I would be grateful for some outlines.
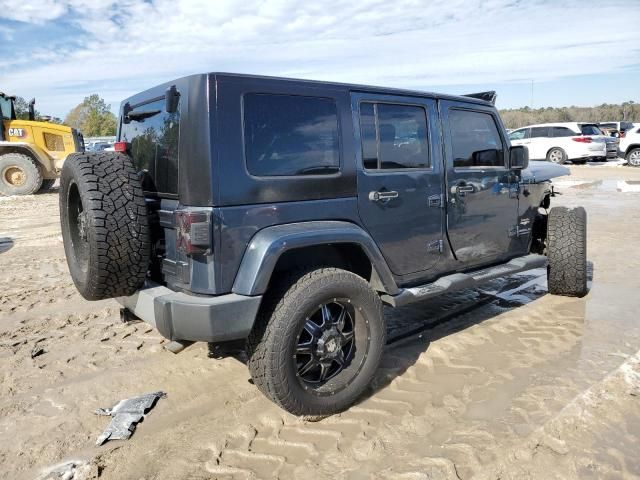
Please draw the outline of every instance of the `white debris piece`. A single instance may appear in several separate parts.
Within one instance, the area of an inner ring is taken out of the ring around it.
[[[62,463],[49,468],[40,476],[39,476],[37,480],[83,480],[87,478],[92,466],[85,461],[75,460]]]
[[[166,393],[159,391],[126,399],[121,401],[111,408],[101,408],[94,411],[98,415],[112,416],[112,419],[106,430],[99,436],[96,443],[98,446],[111,439],[128,439],[132,435],[136,428],[136,424],[143,420],[146,413],[155,405],[156,401],[160,398],[166,397]]]

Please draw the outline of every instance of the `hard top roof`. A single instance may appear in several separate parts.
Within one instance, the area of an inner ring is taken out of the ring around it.
[[[269,76],[220,72],[211,72],[208,74],[218,77],[236,77],[263,80],[279,81],[322,86],[326,86],[353,91],[364,91],[377,93],[381,94],[390,93],[398,95],[415,96],[424,96],[468,102],[476,103],[493,106],[491,103],[480,99],[461,95],[455,95],[443,94],[425,91],[405,89],[390,87],[337,82],[318,80],[301,79],[293,78]]]
[[[122,101],[124,102],[129,100],[136,102],[143,98],[153,95],[157,95],[161,88],[165,88],[178,81],[188,81],[204,75],[207,75],[216,79],[228,79],[239,78],[251,80],[270,82],[283,82],[300,85],[305,85],[353,91],[369,92],[373,93],[436,98],[477,104],[489,106],[494,106],[492,103],[478,98],[469,97],[461,95],[454,95],[442,94],[424,91],[395,88],[387,87],[314,80],[248,74],[221,72],[211,72],[204,74],[196,74],[187,76],[155,86],[143,92],[137,93]]]

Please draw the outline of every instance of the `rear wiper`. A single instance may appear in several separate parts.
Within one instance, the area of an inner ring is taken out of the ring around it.
[[[151,111],[146,111],[132,112],[128,113],[125,118],[130,121],[133,120],[133,121],[137,121],[144,120],[144,119],[152,117],[162,112],[160,111],[162,110],[149,110]]]

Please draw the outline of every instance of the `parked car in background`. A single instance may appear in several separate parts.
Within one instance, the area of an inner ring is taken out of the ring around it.
[[[104,142],[98,142],[91,144],[87,147],[87,151],[93,151],[95,152],[107,150],[110,148],[113,150],[113,145],[112,143]]]
[[[561,164],[569,160],[575,163],[585,163],[589,160],[604,160],[617,158],[617,139],[610,137],[606,137],[596,124],[588,123],[567,122],[532,125],[515,130],[508,135],[513,145],[523,145],[528,147],[530,159],[550,161]]]
[[[626,132],[634,126],[633,122],[623,121],[621,122],[600,122],[598,125],[603,132],[609,136],[624,137]]]
[[[630,165],[636,167],[640,167],[640,125],[636,123],[633,127],[627,130],[625,136],[620,140],[619,147],[619,156],[625,158]]]

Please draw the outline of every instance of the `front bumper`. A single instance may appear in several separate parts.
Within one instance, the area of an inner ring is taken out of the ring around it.
[[[174,291],[168,288],[148,281],[143,288],[131,296],[117,298],[118,302],[142,320],[156,328],[160,334],[171,340],[218,342],[247,338],[252,328],[263,296],[247,296],[232,294],[217,296],[196,296]]]

